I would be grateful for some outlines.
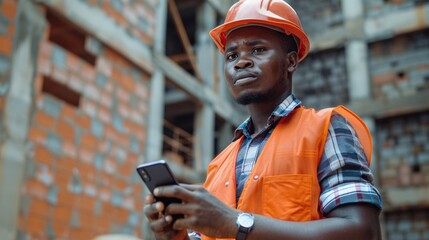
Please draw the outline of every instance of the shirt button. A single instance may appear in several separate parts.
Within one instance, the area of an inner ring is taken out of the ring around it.
[[[255,179],[253,180],[258,180],[259,178],[258,174],[257,176],[256,174],[253,178]]]
[[[225,185],[227,188],[229,186],[229,182],[226,182]]]

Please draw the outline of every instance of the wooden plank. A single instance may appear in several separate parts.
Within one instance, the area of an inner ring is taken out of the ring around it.
[[[200,81],[202,81],[202,77],[200,72],[196,63],[196,59],[188,36],[186,32],[185,27],[182,20],[179,12],[176,5],[175,0],[169,0],[168,5],[170,12],[171,13],[178,33],[189,60],[197,78]]]

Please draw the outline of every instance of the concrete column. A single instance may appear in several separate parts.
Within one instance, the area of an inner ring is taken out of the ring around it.
[[[155,69],[150,82],[151,86],[150,87],[151,94],[148,113],[148,122],[147,135],[145,151],[145,162],[154,161],[162,157],[163,135],[164,105],[165,101],[164,97],[165,89],[165,76],[159,66],[154,66]],[[154,52],[157,54],[165,54],[165,50],[166,28],[168,0],[159,0],[158,3],[156,15],[157,29],[154,44]],[[147,221],[145,217],[143,217],[143,239],[154,239],[154,235],[150,229]],[[144,196],[149,192],[144,187]]]
[[[8,240],[17,239],[17,226],[21,196],[20,191],[23,181],[26,157],[26,143],[33,102],[33,83],[35,75],[39,42],[43,34],[45,25],[44,17],[40,15],[37,7],[30,1],[19,1],[17,13],[16,32],[14,38],[14,45],[11,69],[10,82],[10,87],[6,97],[3,119],[5,139],[0,146],[0,239]]]
[[[198,10],[197,15],[197,41],[196,45],[197,51],[197,60],[200,70],[203,74],[204,87],[213,89],[214,83],[215,71],[216,71],[214,62],[216,59],[216,51],[208,32],[215,26],[216,12],[209,3],[205,2]],[[205,170],[212,159],[214,154],[214,141],[215,119],[215,113],[212,105],[207,102],[203,102],[203,105],[197,109],[194,128],[194,164],[197,170]]]
[[[196,170],[203,171],[207,169],[208,165],[212,159],[214,154],[214,135],[215,127],[214,129],[215,121],[215,115],[213,110],[210,105],[205,104],[197,110],[195,118],[194,144],[194,158],[195,156],[194,164]]]

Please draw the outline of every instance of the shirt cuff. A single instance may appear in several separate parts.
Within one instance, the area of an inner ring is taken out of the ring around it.
[[[320,210],[323,215],[326,215],[335,208],[339,206],[344,204],[355,203],[368,203],[373,205],[381,209],[382,207],[382,203],[381,196],[377,189],[370,183],[365,182],[361,182],[357,183],[353,182],[351,183],[344,183],[331,188],[324,192],[320,196],[320,200],[321,204]]]

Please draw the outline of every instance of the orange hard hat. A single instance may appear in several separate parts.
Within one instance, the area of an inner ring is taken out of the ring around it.
[[[220,51],[224,54],[227,34],[232,30],[242,27],[256,25],[271,28],[281,29],[287,35],[293,34],[292,35],[299,40],[298,53],[298,58],[301,62],[307,55],[310,48],[310,42],[308,37],[303,30],[298,16],[294,9],[288,4],[282,0],[240,0],[231,7],[228,12],[224,23],[210,31],[210,35]]]

